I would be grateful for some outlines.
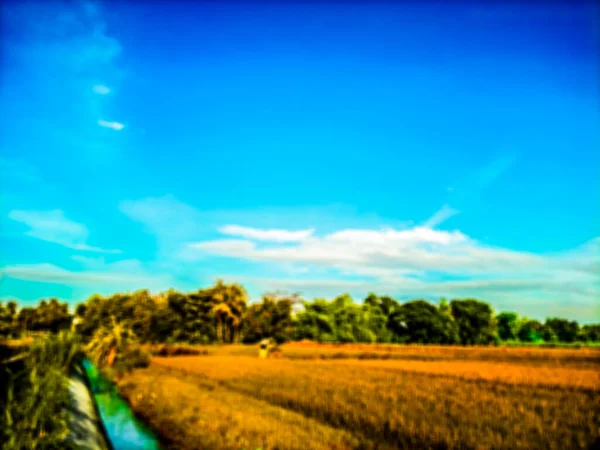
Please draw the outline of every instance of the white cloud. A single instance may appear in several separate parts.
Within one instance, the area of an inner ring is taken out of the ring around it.
[[[168,289],[174,284],[169,276],[151,271],[144,267],[139,260],[122,260],[109,264],[95,264],[93,270],[86,267],[80,271],[69,270],[50,263],[30,264],[21,264],[6,266],[1,269],[2,276],[20,280],[59,284],[81,288],[85,288],[88,293],[98,292],[108,294],[123,290],[134,290],[146,288],[156,291]]]
[[[101,119],[96,122],[101,126],[101,127],[113,129],[113,130],[118,131],[122,130],[125,126],[124,124],[117,122],[106,121]]]
[[[95,85],[93,88],[93,92],[100,95],[106,95],[110,93],[112,91],[107,86],[101,85]]]
[[[220,228],[219,227],[219,232],[226,235],[237,236],[249,239],[263,241],[277,242],[281,243],[288,242],[299,242],[304,241],[310,237],[314,232],[314,229],[298,230],[272,229],[262,229],[247,227],[236,225],[226,225]]]
[[[402,297],[474,296],[490,301],[496,309],[512,308],[524,314],[549,313],[570,302],[578,308],[573,314],[592,311],[600,296],[600,238],[596,238],[576,249],[551,254],[520,251],[492,246],[468,236],[459,230],[448,231],[433,229],[433,225],[407,227],[406,223],[392,227],[382,227],[383,220],[359,220],[354,216],[332,214],[331,210],[320,216],[313,210],[310,214],[268,210],[244,211],[200,211],[169,196],[122,202],[121,209],[125,214],[144,225],[146,231],[157,237],[161,261],[169,261],[169,270],[195,274],[194,279],[204,277],[213,257],[230,258],[232,271],[228,276],[215,272],[218,276],[245,283],[253,294],[279,289],[304,292],[308,296],[331,296],[347,291],[359,298],[371,291]],[[487,179],[501,170],[489,170]],[[253,226],[230,225],[241,223]],[[281,225],[294,224],[296,228]]]
[[[358,213],[353,207],[346,205],[333,205],[313,207],[309,206],[297,207],[265,207],[248,210],[199,210],[177,199],[170,194],[159,197],[150,197],[134,200],[126,200],[120,203],[120,210],[133,220],[142,224],[147,232],[154,234],[160,240],[169,239],[182,241],[199,238],[204,233],[213,233],[224,224],[241,223],[252,223],[255,228],[263,229],[289,229],[288,224],[292,224],[297,229],[303,230],[313,228],[317,223],[322,231],[335,230],[350,226],[379,226],[383,224],[392,225],[399,230],[413,225],[413,221],[405,221],[394,219],[386,219],[371,213]]]
[[[407,230],[396,230],[392,229],[372,230],[348,229],[300,242],[295,245],[275,246],[258,246],[250,240],[226,239],[203,241],[188,244],[187,249],[209,254],[258,261],[296,263],[332,267],[360,275],[380,273],[390,276],[408,271],[441,270],[451,273],[460,273],[466,270],[472,273],[497,270],[509,265],[509,270],[517,270],[524,265],[530,266],[539,260],[536,255],[486,247],[470,239],[459,231],[440,231],[422,227],[417,227]]]
[[[550,282],[546,279],[530,280],[526,281],[522,280],[456,281],[437,283],[428,283],[410,278],[397,278],[389,280],[356,280],[325,278],[317,279],[277,278],[224,275],[223,280],[243,283],[250,287],[250,295],[259,299],[260,293],[276,290],[299,293],[306,298],[324,297],[332,298],[343,293],[348,293],[356,299],[364,299],[370,291],[383,295],[391,295],[403,301],[416,298],[423,298],[433,301],[438,301],[440,297],[458,298],[471,297],[481,298],[489,302],[496,311],[515,311],[522,315],[542,320],[549,316],[573,317],[583,323],[596,323],[600,317],[600,306],[598,302],[598,290],[590,292],[581,292],[571,286]]]
[[[221,239],[195,242],[187,245],[188,257],[210,255],[278,265],[296,264],[313,269],[332,270],[329,281],[342,287],[348,283],[356,289],[388,290],[388,292],[421,295],[502,295],[519,293],[527,298],[541,293],[548,296],[571,293],[589,301],[600,299],[600,275],[592,269],[599,266],[598,238],[577,250],[553,255],[536,254],[492,247],[472,239],[458,231],[442,231],[421,227],[408,230],[362,230],[358,229],[342,230],[291,245],[260,245],[250,240]],[[290,287],[303,286],[314,288],[314,283],[298,279],[278,282]],[[429,273],[439,273],[438,277],[445,281],[430,281]],[[464,280],[451,281],[454,276]],[[317,280],[321,284],[327,280]]]
[[[87,240],[89,232],[85,225],[75,222],[65,217],[61,210],[36,211],[13,210],[9,212],[8,217],[13,220],[25,224],[30,228],[25,234],[31,237],[45,241],[55,243],[71,249],[92,252],[111,253],[116,254],[122,251],[114,249],[105,249],[88,245]]]
[[[455,215],[459,214],[460,211],[449,206],[449,205],[445,204],[432,216],[424,223],[424,227],[432,228],[444,222]]]

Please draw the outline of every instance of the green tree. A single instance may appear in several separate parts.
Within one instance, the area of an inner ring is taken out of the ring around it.
[[[498,334],[501,339],[505,341],[511,340],[515,340],[517,337],[518,328],[519,324],[519,318],[517,313],[511,312],[502,312],[496,316],[496,319]]]
[[[492,308],[487,303],[474,299],[453,299],[450,304],[452,315],[458,327],[458,331],[460,342],[464,345],[482,345],[494,342],[495,332],[495,327]]]
[[[540,337],[541,335],[542,340],[548,343],[554,343],[558,342],[558,337],[552,328],[547,326],[544,324],[541,329],[539,333]]]
[[[226,342],[230,343],[239,342],[239,330],[241,323],[242,317],[247,307],[247,296],[245,291],[239,284],[232,284],[228,285],[219,280],[212,289],[212,296],[214,305],[212,310],[217,320],[217,337],[220,342]]]
[[[458,326],[455,321],[450,307],[446,299],[441,297],[438,308],[440,313],[442,316],[444,335],[446,336],[445,343],[450,344],[456,344],[460,342]]]
[[[156,308],[153,313],[150,319],[150,329],[149,340],[154,343],[176,342],[175,333],[180,333],[181,323],[176,313],[171,309],[167,303],[157,302]]]
[[[542,339],[542,333],[543,325],[539,321],[526,318],[520,318],[517,334],[518,339],[524,342],[540,342]]]
[[[37,307],[27,307],[23,308],[17,312],[18,308],[15,302],[10,302],[7,306],[7,314],[11,317],[13,330],[15,335],[21,332],[36,331],[42,331],[55,333],[61,330],[68,330],[71,326],[72,317],[69,311],[67,302],[61,303],[55,298],[53,298],[48,301],[42,300],[38,303]]]
[[[261,303],[254,304],[249,306],[245,314],[243,321],[243,341],[246,343],[255,343],[267,338],[272,338],[279,344],[290,340],[293,336],[294,332],[292,314],[292,309],[297,300],[296,296],[291,296],[275,294],[265,294],[262,299]]]
[[[17,304],[13,301],[9,301],[6,306],[0,301],[0,337],[16,337],[19,333],[17,325]]]
[[[570,321],[566,319],[558,318],[546,318],[545,326],[552,330],[556,335],[559,341],[564,342],[570,343],[575,341],[578,335],[579,329],[579,324],[575,321]]]
[[[404,303],[392,314],[392,324],[393,330],[398,337],[400,342],[413,343],[424,343],[447,344],[454,343],[455,335],[452,330],[452,325],[448,316],[434,305],[424,300],[420,299]]]
[[[17,326],[20,332],[26,333],[32,330],[36,319],[36,309],[31,307],[24,307],[19,310],[17,317]]]
[[[125,348],[138,341],[136,336],[130,328],[117,321],[114,317],[111,317],[111,326],[101,326],[95,332],[91,340],[85,348],[87,354],[91,361],[98,367],[106,365],[112,367],[119,352],[124,352]]]
[[[186,341],[192,343],[208,343],[213,342],[217,339],[215,323],[215,317],[213,312],[214,302],[211,289],[200,289],[197,291],[186,295],[173,290],[169,291],[167,301],[169,308],[173,311],[177,325],[173,332],[173,338],[177,341]]]
[[[580,336],[579,340],[586,342],[600,342],[600,324],[588,324],[582,326],[580,332]]]
[[[303,339],[315,340],[321,342],[335,341],[334,332],[334,321],[330,314],[329,303],[324,299],[314,299],[312,302],[306,301],[301,302],[303,309],[297,313],[296,330],[296,339],[302,340]]]
[[[368,329],[363,320],[363,315],[360,306],[354,303],[352,297],[348,294],[344,294],[335,298],[328,306],[328,311],[333,323],[333,328],[335,341],[340,342],[372,342],[374,335],[368,331]]]
[[[397,302],[389,297],[380,297],[371,292],[363,302],[363,319],[368,330],[374,335],[377,342],[386,343],[393,342],[394,334],[390,326],[390,316],[395,311],[398,306]]]

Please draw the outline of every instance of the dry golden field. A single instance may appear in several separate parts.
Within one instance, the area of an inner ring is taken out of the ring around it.
[[[320,448],[543,449],[590,449],[600,435],[600,351],[595,349],[476,348],[413,346],[334,346],[297,343],[283,346],[278,358],[258,359],[256,347],[242,346],[214,347],[200,356],[154,357],[150,368],[135,371],[120,381],[120,390],[133,406],[163,437],[169,448],[188,449],[196,448],[267,449]]]

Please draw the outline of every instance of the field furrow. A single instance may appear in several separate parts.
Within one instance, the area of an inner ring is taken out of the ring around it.
[[[597,436],[600,429],[598,402],[599,387],[597,372],[589,369],[531,367],[526,365],[480,361],[453,361],[439,362],[380,360],[319,360],[259,359],[255,357],[226,355],[186,356],[170,358],[153,358],[151,367],[126,379],[124,388],[134,407],[150,415],[150,423],[158,416],[170,416],[159,412],[182,405],[185,411],[191,401],[198,407],[198,398],[202,399],[202,414],[212,418],[212,424],[230,423],[231,433],[242,432],[256,415],[263,428],[273,430],[267,445],[260,448],[305,448],[299,443],[306,427],[312,428],[311,443],[319,448],[362,448],[376,446],[399,448],[468,448],[545,449],[588,448]],[[147,386],[173,386],[150,404],[136,403],[135,396],[143,383],[139,379],[142,373],[154,380]],[[222,442],[239,442],[225,435]],[[184,426],[178,434],[189,435]],[[272,429],[267,425],[270,417],[274,421]]]

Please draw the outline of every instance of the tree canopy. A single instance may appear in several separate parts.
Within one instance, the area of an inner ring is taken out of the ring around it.
[[[154,295],[146,290],[102,296],[97,294],[76,305],[72,314],[67,303],[54,299],[42,300],[35,306],[19,307],[15,300],[0,304],[0,337],[18,337],[29,333],[58,331],[72,327],[87,342],[117,342],[105,332],[114,328],[114,320],[143,343],[169,343],[182,342],[194,344],[227,343],[255,343],[270,337],[278,343],[307,339],[322,342],[351,343],[414,343],[488,345],[503,341],[522,342],[600,342],[600,323],[581,326],[576,322],[561,318],[547,318],[544,323],[507,311],[496,314],[488,303],[473,298],[447,300],[442,298],[437,305],[421,298],[402,303],[390,297],[371,293],[361,302],[357,302],[347,293],[330,300],[319,298],[309,301],[294,295],[272,293],[263,295],[260,301],[249,304],[246,292],[241,285],[217,281],[213,286],[185,293],[173,289]]]

